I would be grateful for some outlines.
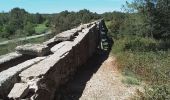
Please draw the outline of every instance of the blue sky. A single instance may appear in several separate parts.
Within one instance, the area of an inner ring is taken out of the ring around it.
[[[72,11],[79,11],[81,9],[87,9],[93,12],[101,13],[105,12],[114,11],[121,11],[121,8],[124,3],[125,5],[125,1],[133,1],[131,0],[0,0],[0,11],[3,12],[1,11],[7,12],[11,10],[12,8],[16,7],[23,8],[27,11],[33,13],[39,12],[40,13],[57,13],[65,10]]]

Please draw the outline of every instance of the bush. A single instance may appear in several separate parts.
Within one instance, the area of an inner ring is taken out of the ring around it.
[[[127,77],[126,75],[125,79],[122,80],[122,82],[130,85],[140,85],[140,81],[136,78],[132,77]]]
[[[160,48],[158,48],[159,46],[159,41],[157,41],[151,38],[147,38],[132,36],[134,37],[126,37],[122,39],[119,39],[119,40],[115,42],[115,45],[113,49],[115,51],[119,51],[117,52],[122,51],[127,51],[125,50],[134,51],[155,51]]]
[[[34,25],[31,23],[27,23],[24,27],[24,32],[25,32],[27,36],[31,36],[31,35],[35,34],[35,32]]]
[[[123,75],[126,77],[121,81],[124,83],[131,85],[140,85],[140,81],[137,76],[138,75],[136,75],[132,72],[130,70],[124,69],[123,71]]]

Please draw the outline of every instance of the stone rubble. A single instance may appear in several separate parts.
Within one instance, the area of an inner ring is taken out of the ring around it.
[[[19,73],[26,69],[34,64],[35,64],[44,59],[46,58],[44,57],[39,57],[29,60],[26,61],[22,63],[10,68],[7,70],[0,72],[0,98],[3,97],[8,94],[10,90],[17,81],[18,83],[18,77]]]

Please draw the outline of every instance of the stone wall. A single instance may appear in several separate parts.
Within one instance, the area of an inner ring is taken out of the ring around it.
[[[78,67],[85,63],[89,57],[91,57],[98,47],[100,34],[99,33],[99,27],[100,21],[96,21],[91,23],[82,25],[78,27],[68,31],[63,32],[48,41],[43,43],[43,45],[47,45],[47,46],[52,43],[54,46],[50,49],[49,50],[53,53],[43,58],[41,56],[41,60],[31,65],[17,74],[19,80],[9,92],[8,97],[14,99],[23,99],[30,98],[38,100],[49,100],[53,99],[56,90],[60,85],[64,84],[71,78],[73,74],[77,71]],[[67,34],[67,38],[65,35],[62,34]],[[0,92],[2,92],[1,89]]]

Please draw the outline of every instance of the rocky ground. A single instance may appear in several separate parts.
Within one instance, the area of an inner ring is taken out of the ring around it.
[[[60,91],[57,92],[57,98],[60,98],[60,100],[130,100],[136,93],[141,87],[133,85],[129,85],[122,83],[122,79],[123,77],[116,67],[116,61],[115,57],[106,55],[104,56],[98,55],[90,59],[87,64],[82,67],[84,67],[81,72],[77,73],[72,81],[71,80],[68,84],[61,87]]]

